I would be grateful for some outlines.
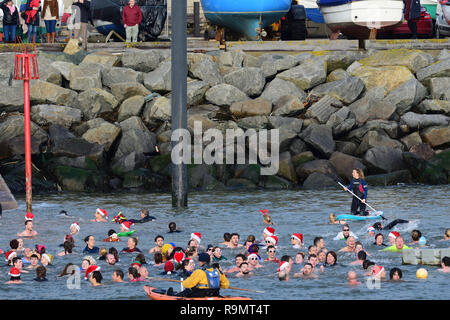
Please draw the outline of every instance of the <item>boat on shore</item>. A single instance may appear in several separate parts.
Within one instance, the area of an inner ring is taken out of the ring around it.
[[[319,0],[318,4],[327,25],[333,32],[340,32],[346,36],[359,39],[368,39],[371,29],[380,29],[395,26],[403,21],[403,7],[404,5],[402,0],[362,0],[358,1],[344,0]]]
[[[227,28],[244,36],[249,40],[260,40],[260,30],[279,20],[286,15],[290,8],[291,4],[291,0],[205,0],[201,0],[201,3],[205,17],[211,23],[218,26]]]
[[[147,294],[148,298],[151,300],[170,300],[174,301],[187,300],[195,300],[199,301],[204,300],[223,300],[221,301],[228,300],[252,300],[251,298],[243,297],[225,296],[211,297],[193,298],[173,296],[169,296],[165,294],[165,290],[161,290],[153,287],[148,286],[144,286],[144,289]]]

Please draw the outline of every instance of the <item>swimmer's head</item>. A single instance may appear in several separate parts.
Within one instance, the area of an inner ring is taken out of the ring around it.
[[[349,271],[348,274],[347,279],[349,282],[353,282],[357,280],[357,276],[356,272],[352,271]]]
[[[377,223],[374,223],[372,227],[377,230],[382,230],[383,227],[381,223],[379,222],[375,222]]]
[[[332,213],[329,215],[329,219],[330,223],[332,223],[336,222],[336,215]]]
[[[59,215],[63,215],[67,216],[67,212],[65,210],[61,210],[59,213]]]

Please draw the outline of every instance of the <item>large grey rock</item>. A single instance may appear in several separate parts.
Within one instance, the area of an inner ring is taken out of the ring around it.
[[[131,50],[126,50],[122,55],[121,59],[123,67],[130,68],[137,71],[144,72],[148,72],[152,71],[158,67],[163,58],[159,50],[142,50],[135,49]]]
[[[248,100],[233,103],[230,108],[230,112],[235,116],[239,118],[261,115],[269,115],[272,110],[272,104],[270,101],[260,98],[256,98],[258,99]]]
[[[104,85],[110,88],[113,84],[125,82],[131,82],[129,83],[137,82],[142,83],[142,74],[134,70],[129,68],[119,67],[113,67],[102,70],[102,81]]]
[[[62,77],[61,73],[58,68],[57,68],[52,65],[52,61],[46,61],[46,63],[43,63],[39,62],[39,78],[40,80],[55,84],[56,85],[61,86],[62,82]]]
[[[437,60],[443,60],[450,59],[450,53],[447,49],[443,49],[439,54],[437,58],[439,59]]]
[[[199,61],[192,64],[190,68],[190,74],[195,78],[197,78],[207,83],[212,86],[222,83],[223,79],[218,68],[217,64],[212,61],[208,59],[204,59]]]
[[[372,130],[379,131],[383,131],[388,134],[389,138],[395,139],[398,137],[399,131],[399,125],[396,121],[375,120],[371,120],[361,127],[351,131],[346,138],[348,140],[355,140],[360,143],[362,139],[367,132]]]
[[[327,64],[327,73],[330,73],[338,69],[345,69],[349,67],[352,63],[356,61],[364,58],[368,56],[368,53],[361,51],[336,51],[332,53],[325,55],[325,57]]]
[[[36,104],[50,104],[70,106],[77,107],[77,92],[67,89],[58,86],[44,81],[38,80],[32,84],[30,90],[31,103]]]
[[[143,96],[134,96],[129,98],[124,101],[123,102],[120,107],[119,110],[117,121],[120,122],[132,116],[138,116],[141,114],[143,107],[145,103],[145,100]]]
[[[69,85],[70,89],[78,91],[83,91],[94,88],[102,88],[102,77],[101,73],[104,67],[98,64],[94,63],[88,63],[84,64],[81,64],[73,68],[70,72],[70,83]]]
[[[400,139],[400,140],[405,146],[406,150],[410,150],[410,148],[416,145],[422,144],[422,140],[420,136],[419,132],[416,131]]]
[[[9,87],[6,83],[4,84],[0,83],[0,110],[7,112],[12,112],[17,111],[22,112],[24,103],[23,91],[23,87],[19,84],[15,84],[14,86]]]
[[[335,98],[331,96],[325,95],[317,102],[311,105],[305,113],[305,117],[310,118],[314,118],[318,120],[320,124],[325,124],[329,119],[331,115],[337,111],[339,107],[342,107],[342,103]]]
[[[166,92],[171,91],[171,61],[164,61],[154,70],[144,75],[144,83],[145,87],[151,91],[162,92]]]
[[[265,78],[271,78],[277,74],[277,69],[273,61],[269,60],[266,60],[262,62],[260,67],[263,74]]]
[[[207,83],[203,81],[191,81],[187,83],[187,105],[190,106],[198,105],[204,102],[206,92],[210,87],[211,86]]]
[[[318,189],[334,187],[336,184],[335,180],[327,175],[318,172],[314,172],[304,181],[303,186],[304,189]]]
[[[375,99],[370,96],[366,96],[362,98],[349,105],[349,109],[355,114],[357,122],[362,125],[368,121],[377,119],[382,120],[392,120],[395,114],[396,106],[389,102],[390,101]]]
[[[412,111],[418,111],[419,113],[434,114],[443,114],[450,115],[450,99],[449,101],[445,100],[438,100],[435,99],[431,100],[424,100]]]
[[[412,183],[412,178],[411,174],[409,170],[399,170],[389,173],[366,176],[365,179],[368,184],[372,186],[388,186],[407,183]]]
[[[450,77],[441,77],[437,78],[431,78],[429,84],[430,82],[430,87],[431,97],[434,99],[438,99],[450,101]]]
[[[74,108],[64,106],[50,105],[36,105],[31,108],[31,119],[36,123],[41,126],[47,126],[51,124],[58,124],[63,126],[69,128],[74,124],[81,122],[82,116],[81,110]]]
[[[291,82],[287,81],[277,78],[276,78],[267,84],[262,93],[260,97],[270,101],[275,105],[281,97],[287,95],[292,95],[298,97],[300,101],[304,101],[306,97],[306,93],[301,89],[296,86]]]
[[[343,134],[351,130],[355,126],[356,122],[354,117],[349,108],[344,106],[337,111],[331,115],[326,123],[327,126],[331,127],[334,136],[338,136]]]
[[[404,83],[389,93],[385,98],[385,100],[396,106],[396,114],[402,115],[408,111],[413,107],[422,101],[428,94],[427,90],[417,79],[413,78]]]
[[[283,96],[278,100],[273,109],[272,115],[277,116],[294,116],[300,113],[304,110],[305,106],[303,102],[297,97],[293,95],[285,95],[287,96]]]
[[[414,178],[414,180],[422,183],[431,184],[447,184],[447,175],[445,169],[428,161],[419,155],[415,153],[411,152],[404,152],[403,155],[404,162]]]
[[[309,89],[318,85],[325,82],[327,74],[327,67],[326,62],[323,58],[319,57],[317,58],[312,58],[305,61],[300,65],[285,71],[277,75],[277,77],[283,80],[290,81],[303,90]]]
[[[441,61],[419,70],[416,74],[418,80],[424,84],[428,86],[430,82],[431,78],[444,77],[450,77],[450,59],[446,59],[446,60]]]
[[[70,81],[70,73],[72,69],[76,67],[76,65],[72,63],[63,61],[55,61],[51,63],[51,65],[52,67],[58,70],[65,80]]]
[[[265,78],[260,68],[242,68],[224,76],[224,82],[228,84],[232,85],[238,88],[246,94],[251,97],[259,96],[261,93],[265,85]]]
[[[277,174],[278,175],[285,178],[290,181],[296,183],[298,182],[297,177],[294,166],[292,162],[291,156],[289,152],[287,150],[286,152],[282,152],[279,156],[279,163],[278,161],[279,168]]]
[[[402,151],[397,148],[384,147],[376,147],[368,150],[364,156],[363,160],[370,172],[375,173],[387,173],[395,171],[400,170],[406,169],[402,156]]]
[[[408,112],[402,116],[399,123],[406,124],[410,129],[415,130],[420,129],[432,126],[445,126],[449,125],[450,121],[450,117],[444,115],[436,114],[419,114],[412,112]]]
[[[204,116],[210,119],[215,119],[220,110],[220,108],[216,106],[212,105],[199,105],[189,108],[187,111],[188,117],[191,115],[199,115]]]
[[[165,97],[157,97],[146,104],[143,113],[144,120],[147,124],[153,120],[164,121],[171,121],[171,100]]]
[[[349,104],[353,102],[360,96],[363,91],[365,86],[363,81],[356,77],[347,77],[343,79],[325,83],[320,85],[316,87],[312,90],[312,95],[319,97],[322,97],[326,95],[331,96],[341,101],[346,104]]]
[[[449,146],[450,144],[450,125],[445,125],[447,126],[433,126],[426,129],[421,132],[421,136],[424,142],[428,143],[430,145],[434,148],[444,146]]]
[[[121,60],[121,56],[117,54],[113,54],[108,52],[92,52],[94,53],[89,53],[82,61],[79,65],[90,64],[96,64],[100,65],[104,67],[110,67],[117,66],[119,65]]]
[[[78,95],[78,105],[81,111],[83,112],[85,119],[90,120],[99,117],[105,117],[112,118],[112,116],[119,104],[118,100],[110,93],[104,90],[97,88],[93,88],[83,92]]]
[[[257,129],[255,130],[262,129],[268,129],[269,127],[269,120],[267,116],[253,116],[251,117],[246,117],[238,120],[237,123],[239,127],[245,129],[245,130],[250,129]]]
[[[242,67],[247,58],[250,57],[241,51],[222,51],[219,56],[217,60],[217,64],[220,66],[233,67]],[[246,67],[249,65],[244,65]]]
[[[268,116],[269,124],[270,129],[278,129],[279,139],[278,143],[280,147],[280,151],[287,151],[293,139],[296,138],[301,131],[303,123],[301,119],[286,117],[276,116]]]
[[[294,138],[289,147],[289,149],[292,155],[297,155],[302,153],[303,152],[307,151],[307,147],[305,142],[299,138]]]
[[[327,78],[327,82],[331,82],[344,79],[350,77],[352,75],[343,69],[337,69],[328,74]]]
[[[123,82],[121,83],[116,83],[111,85],[111,92],[117,100],[120,104],[121,103],[125,100],[133,96],[139,95],[144,97],[150,94],[150,90],[149,92],[143,85],[139,83],[127,82]]]
[[[357,148],[357,146],[355,143],[348,141],[336,141],[336,151],[350,155],[354,155]]]
[[[330,164],[334,167],[339,177],[344,178],[349,182],[352,178],[352,170],[355,168],[359,168],[364,171],[366,167],[363,164],[361,159],[352,156],[341,152],[335,151],[331,156],[329,160]]]
[[[331,128],[325,125],[316,125],[314,124],[309,126],[300,134],[300,138],[301,138],[315,150],[322,155],[328,158],[335,150],[335,143],[333,139],[332,130]]]
[[[95,163],[103,163],[103,155],[104,147],[96,143],[91,143],[81,138],[77,137],[64,127],[56,124],[54,124],[49,127],[49,132],[51,141],[50,152],[55,156],[64,156],[73,158],[76,157],[87,156],[91,158]]]
[[[0,83],[4,82],[4,84],[8,82],[14,70],[15,53],[3,53],[1,54],[0,55],[0,64],[3,68],[0,68]]]
[[[300,181],[304,181],[308,176],[315,172],[318,172],[333,178],[337,178],[338,175],[334,167],[329,160],[314,160],[299,165],[296,169],[297,175]]]
[[[207,90],[205,96],[207,101],[213,104],[220,106],[230,106],[236,102],[247,100],[249,99],[247,95],[243,92],[237,88],[233,86],[228,84],[223,83],[218,85],[214,86]]]
[[[155,151],[156,139],[156,135],[148,130],[140,118],[136,117],[133,117],[121,122],[120,126],[122,130],[122,135],[118,144],[117,150],[112,160],[112,167],[115,172],[122,172],[132,170],[142,166],[145,162],[145,154],[151,153]]]
[[[98,124],[95,119],[87,122],[90,127],[82,136],[82,138],[91,143],[96,143],[103,146],[106,152],[108,152],[113,144],[116,140],[121,132],[121,127],[110,123],[106,121],[103,121]]]
[[[2,147],[2,155],[8,154],[12,155],[21,155],[25,153],[24,140],[24,117],[21,115],[13,115],[8,117],[0,122],[0,144]],[[47,142],[48,138],[47,133],[31,120],[30,122],[31,150],[31,154],[39,154],[40,152],[39,146]]]
[[[368,150],[372,148],[377,147],[384,146],[392,148],[397,148],[403,151],[404,147],[402,143],[396,140],[392,139],[383,131],[369,131],[363,138],[361,143],[356,152],[357,155],[362,155]]]

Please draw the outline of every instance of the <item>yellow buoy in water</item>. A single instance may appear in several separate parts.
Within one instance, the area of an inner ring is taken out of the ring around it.
[[[422,268],[421,268],[416,271],[416,277],[419,279],[427,279],[428,275],[428,273],[426,269]]]

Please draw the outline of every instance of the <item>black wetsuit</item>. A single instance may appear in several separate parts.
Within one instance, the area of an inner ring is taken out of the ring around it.
[[[410,221],[401,219],[397,219],[391,222],[387,225],[382,228],[388,230],[389,230],[393,228],[396,225],[400,223],[407,223]]]
[[[138,220],[132,219],[127,220],[133,223],[143,223],[156,220],[156,218],[152,216],[147,215],[147,216],[141,219]]]
[[[350,183],[347,187],[347,188],[351,191],[357,196],[362,199],[366,199],[367,197],[367,184],[365,180],[363,179],[352,179]],[[354,195],[352,199],[351,209],[351,213],[355,215],[356,214],[358,214],[367,215],[366,210],[366,204],[362,202],[357,198]]]

